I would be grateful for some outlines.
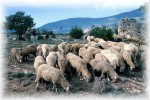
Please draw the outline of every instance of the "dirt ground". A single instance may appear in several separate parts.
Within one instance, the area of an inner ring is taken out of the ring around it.
[[[65,95],[69,96],[77,94],[77,95],[84,96],[88,95],[109,96],[115,96],[119,97],[124,96],[146,96],[146,94],[147,94],[145,90],[146,88],[146,75],[144,74],[146,71],[145,67],[141,64],[138,65],[141,65],[132,72],[126,71],[122,73],[119,73],[120,78],[116,83],[112,83],[107,80],[108,79],[103,79],[102,81],[97,77],[95,77],[94,81],[89,83],[87,83],[84,81],[79,80],[79,78],[75,75],[68,79],[68,80],[72,86],[72,87],[69,92],[66,93],[62,88],[63,87],[58,86],[58,90],[59,92],[58,94],[52,91],[52,85],[53,84],[49,83],[47,91],[45,88],[43,83],[41,82],[40,86],[38,91],[35,90],[36,85],[34,81],[35,81],[35,72],[33,66],[34,60],[34,56],[31,61],[22,63],[17,65],[18,66],[13,66],[14,64],[10,62],[9,55],[10,49],[13,47],[19,47],[19,45],[16,41],[12,43],[11,39],[9,38],[8,38],[6,50],[6,58],[7,60],[5,61],[6,65],[4,69],[4,79],[5,79],[4,83],[3,96],[7,98],[9,95],[9,97],[14,96],[22,96],[20,95],[27,96],[32,96],[30,97],[37,95],[40,97],[46,95],[58,95],[60,96]],[[26,42],[24,40],[24,44],[30,44],[32,43]],[[43,43],[40,41],[38,41],[38,43]],[[48,41],[50,40],[45,40]]]

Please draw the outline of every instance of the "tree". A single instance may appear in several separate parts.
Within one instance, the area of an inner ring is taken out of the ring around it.
[[[112,32],[113,33],[111,29],[110,29],[105,26],[101,26],[103,27],[95,27],[91,29],[89,33],[90,33],[90,35],[95,37],[104,39],[105,40],[113,40],[112,36]]]
[[[26,32],[27,28],[31,28],[36,25],[35,24],[33,21],[33,18],[29,15],[25,15],[25,12],[19,11],[17,12],[13,15],[7,16],[6,18],[6,22],[5,23],[6,29],[11,30],[15,30],[16,34],[18,35],[18,39],[21,40],[22,39],[22,35]]]
[[[69,34],[70,36],[71,37],[76,39],[80,39],[83,35],[83,30],[78,26],[73,26]]]

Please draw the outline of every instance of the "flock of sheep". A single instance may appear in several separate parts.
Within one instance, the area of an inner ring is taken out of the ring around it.
[[[19,50],[15,48],[12,48],[10,52],[12,59],[12,61],[16,64],[23,61],[30,60],[30,56],[31,54],[35,56],[34,65],[35,72],[36,76],[35,83],[36,81],[36,89],[38,89],[39,85],[39,81],[41,78],[52,83],[53,84],[53,88],[57,93],[57,84],[61,85],[64,90],[68,92],[71,87],[71,84],[67,81],[66,77],[73,75],[71,74],[75,74],[81,79],[79,80],[84,80],[87,82],[91,82],[92,80],[95,76],[95,71],[100,72],[100,79],[102,79],[106,76],[110,82],[116,82],[119,77],[119,75],[118,71],[123,73],[126,69],[129,71],[134,71],[134,69],[138,66],[137,59],[137,55],[140,54],[140,61],[142,62],[146,60],[146,56],[148,51],[148,47],[145,45],[136,46],[135,44],[131,43],[120,42],[106,41],[100,38],[96,38],[93,36],[88,36],[86,37],[85,38],[87,43],[86,44],[82,44],[76,43],[72,44],[65,42],[63,42],[57,45],[39,44],[41,45],[28,45],[24,47]]]

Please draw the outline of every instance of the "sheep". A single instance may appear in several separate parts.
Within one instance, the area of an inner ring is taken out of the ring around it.
[[[119,66],[120,61],[120,57],[115,54],[114,54],[108,50],[102,50],[101,52],[107,59],[116,71],[116,67]],[[125,67],[126,66],[120,66],[120,72],[124,71]]]
[[[88,65],[89,63],[93,58],[94,60],[93,54],[84,47],[83,47],[79,49],[79,55]]]
[[[113,37],[115,41],[124,41],[122,40],[126,37],[122,34],[117,34],[119,35],[115,34],[114,33]]]
[[[37,46],[37,54],[38,56],[42,56],[43,54],[42,49],[42,45],[41,44]]]
[[[142,52],[141,57],[140,55],[140,60],[141,62],[146,61],[147,57],[147,52]]]
[[[65,45],[69,44],[67,42],[63,42],[58,45],[58,49],[64,56],[65,54],[65,49],[64,51]]]
[[[119,52],[123,49],[119,46],[117,45],[115,46],[111,46],[110,49],[114,49]]]
[[[49,52],[53,51],[56,52],[58,51],[58,45],[51,45],[49,48]]]
[[[133,61],[136,66],[138,66],[136,60],[136,59],[138,52],[138,47],[136,46],[132,43],[128,44],[125,44],[124,46],[124,50],[126,50],[130,52],[134,55],[133,57]]]
[[[94,41],[94,36],[87,36],[87,38],[86,38],[89,44],[91,41]]]
[[[87,67],[87,66],[84,60],[82,59],[78,56],[72,53],[68,53],[66,57],[67,62],[75,69],[76,69],[76,71],[78,74],[78,76],[82,75],[80,76],[85,80],[87,81],[85,82],[90,82],[91,80],[91,75],[88,70]]]
[[[46,64],[46,62],[43,57],[44,56],[37,56],[34,61],[34,65],[35,71],[37,74],[37,69],[40,65],[45,64]]]
[[[72,44],[72,49],[74,54],[78,55],[79,49],[85,45],[83,44],[76,43]]]
[[[123,59],[122,54],[118,51],[114,49],[110,48],[106,50],[109,50],[109,52],[118,56],[119,58],[119,63],[118,63],[120,67],[120,71],[121,69],[123,71],[125,68],[126,67],[124,62]]]
[[[64,75],[65,75],[65,69],[67,65],[67,62],[65,58],[60,52],[56,52],[57,56],[57,63],[59,68]]]
[[[68,52],[72,52],[73,50],[72,44],[66,44],[64,48],[65,52],[66,55]]]
[[[54,51],[50,52],[49,53],[49,54],[46,58],[46,62],[49,66],[53,66],[56,67],[57,61],[57,56],[56,52],[52,52]]]
[[[49,46],[46,44],[42,44],[42,51],[44,59],[46,59],[47,55],[48,57],[49,51]]]
[[[42,78],[47,81],[49,81],[53,84],[53,88],[55,91],[56,93],[57,91],[57,84],[60,84],[62,87],[66,92],[70,90],[68,89],[72,86],[70,84],[66,79],[62,73],[59,69],[55,68],[52,66],[50,66],[46,64],[43,64],[39,66],[37,71],[36,78],[36,84],[37,82],[36,86],[36,90],[38,90],[39,85],[39,81],[41,77]]]
[[[93,41],[92,41],[87,44],[88,46],[97,47],[99,48],[101,46],[99,44]]]
[[[144,45],[140,45],[139,49],[140,49],[141,52],[147,52],[148,50],[148,46]]]
[[[135,66],[132,61],[132,56],[133,54],[131,52],[124,50],[121,51],[122,55],[122,56],[124,60],[129,66],[131,71],[133,71],[135,68]]]
[[[118,80],[118,75],[113,68],[109,63],[105,61],[101,61],[101,63],[98,59],[94,59],[90,61],[90,64],[92,68],[92,70],[96,71],[101,72],[100,80],[101,79],[103,78],[105,73],[106,73],[108,78],[110,77],[112,81],[112,82],[116,82],[117,78]]]
[[[96,54],[101,52],[102,49],[97,48],[89,46],[87,49],[89,51],[94,55],[96,55]]]
[[[27,45],[26,47],[22,48],[21,55],[22,55],[24,60],[30,60],[29,57],[30,54],[34,55],[34,57],[36,57],[37,47],[36,45]]]
[[[108,62],[106,57],[102,54],[101,53],[97,53],[95,56],[95,59],[98,59],[100,61],[107,61]]]
[[[15,66],[17,63],[18,62],[22,63],[20,62],[22,62],[22,58],[21,54],[16,48],[12,48],[10,52],[10,56],[12,59],[11,60],[15,62]]]

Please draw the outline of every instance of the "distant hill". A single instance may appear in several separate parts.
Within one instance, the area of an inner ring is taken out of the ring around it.
[[[38,28],[40,30],[47,29],[45,30],[50,30],[50,29],[54,31],[54,33],[65,33],[69,32],[72,27],[72,26],[77,25],[81,27],[83,29],[85,29],[91,27],[92,25],[96,26],[100,26],[104,25],[109,26],[117,26],[119,20],[123,18],[135,18],[139,20],[139,18],[143,16],[143,14],[140,10],[139,12],[139,9],[134,10],[129,12],[120,13],[120,14],[107,17],[99,18],[79,18],[81,17],[77,18],[71,18],[63,20],[61,20],[54,22],[48,23]]]

